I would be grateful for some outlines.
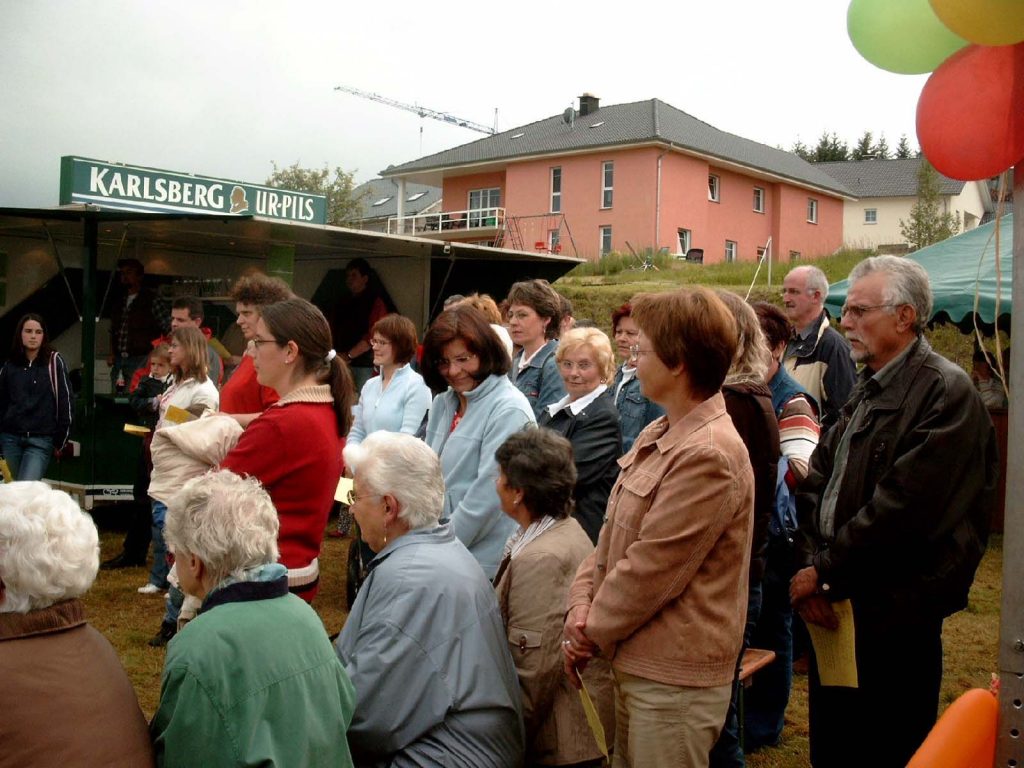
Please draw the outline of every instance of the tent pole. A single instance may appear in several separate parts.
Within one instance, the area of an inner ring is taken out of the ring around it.
[[[1016,166],[1014,173],[1013,271],[1012,290],[1015,311],[1011,315],[1011,359],[1009,377],[1008,447],[1003,552],[1003,574],[998,668],[1000,677],[999,717],[995,766],[1024,765],[1024,687],[1024,598],[1024,442],[1024,310],[1024,233],[1024,160]]]

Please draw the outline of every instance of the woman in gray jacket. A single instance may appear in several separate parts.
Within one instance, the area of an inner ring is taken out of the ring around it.
[[[368,545],[377,552],[335,648],[356,690],[358,703],[347,735],[355,764],[362,766],[464,765],[485,768],[515,768],[523,762],[523,739],[518,686],[494,592],[475,561],[454,534],[451,523],[439,523],[445,493],[438,457],[421,441],[408,435],[376,431],[359,444],[345,447],[346,465],[354,469],[354,486],[348,501]]]

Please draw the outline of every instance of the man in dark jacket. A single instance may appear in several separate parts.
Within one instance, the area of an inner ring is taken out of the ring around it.
[[[144,286],[144,267],[136,258],[118,260],[119,281],[126,291],[119,304],[115,305],[111,314],[109,363],[112,389],[117,388],[120,381],[120,389],[126,391],[136,371],[146,365],[152,340],[162,335],[165,328],[167,305],[153,290]]]
[[[819,405],[823,432],[835,422],[856,381],[856,369],[850,354],[850,346],[840,333],[831,327],[823,305],[828,293],[828,279],[819,268],[812,266],[801,266],[790,271],[784,279],[783,298],[785,312],[796,331],[784,354],[784,365],[793,378],[813,396]]]
[[[931,313],[932,296],[927,274],[918,263],[895,256],[872,257],[854,267],[842,320],[855,360],[866,366],[835,427],[821,441],[811,460],[810,472],[797,497],[801,570],[793,578],[790,593],[794,606],[808,624],[836,627],[835,602],[850,600],[855,634],[857,688],[823,685],[816,659],[811,665],[809,680],[810,759],[814,766],[904,766],[924,739],[936,719],[942,671],[941,629],[944,618],[966,606],[969,589],[986,544],[997,474],[995,433],[988,414],[965,371],[933,352],[921,333]]]

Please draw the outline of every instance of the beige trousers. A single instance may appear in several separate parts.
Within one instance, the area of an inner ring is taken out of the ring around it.
[[[709,761],[709,754],[722,729],[731,695],[731,684],[710,688],[698,688],[667,685],[615,670],[616,733],[612,768],[707,768]]]

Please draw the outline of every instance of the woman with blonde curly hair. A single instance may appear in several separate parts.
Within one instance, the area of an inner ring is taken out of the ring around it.
[[[505,346],[511,360],[514,348],[512,339],[508,331],[502,323],[503,316],[498,306],[492,297],[487,294],[472,293],[457,303],[471,306],[482,312],[488,320],[492,328]]]
[[[571,441],[578,478],[573,492],[575,507],[573,514],[595,544],[603,521],[608,498],[619,471],[617,460],[622,453],[619,417],[608,385],[614,379],[615,363],[610,341],[602,331],[591,327],[569,330],[561,338],[554,356],[568,395],[542,409],[537,425],[557,431]]]

